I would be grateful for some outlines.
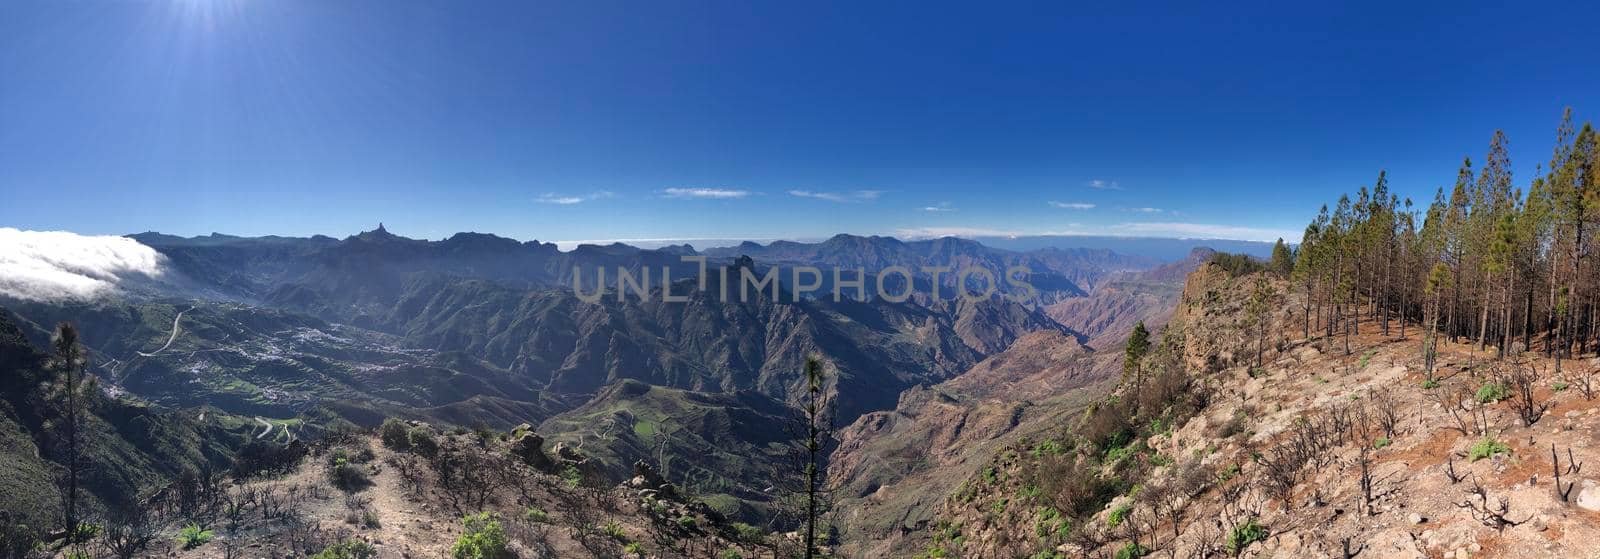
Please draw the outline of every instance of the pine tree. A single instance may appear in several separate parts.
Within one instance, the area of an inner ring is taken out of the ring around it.
[[[1419,256],[1424,253],[1422,240],[1416,227],[1412,200],[1408,198],[1403,201],[1404,211],[1397,214],[1398,228],[1398,252],[1397,256],[1400,280],[1397,287],[1399,294],[1399,337],[1405,340],[1407,323],[1411,309],[1411,297],[1412,289],[1411,282],[1404,280],[1413,276]]]
[[[1276,273],[1279,277],[1286,278],[1290,277],[1294,269],[1295,261],[1295,255],[1280,236],[1277,240],[1272,250],[1270,264],[1270,269]]]
[[[1424,355],[1427,380],[1432,381],[1436,362],[1438,342],[1438,328],[1443,292],[1449,289],[1452,278],[1452,273],[1444,263],[1435,263],[1427,279],[1426,292],[1432,299],[1432,309],[1428,333],[1425,338],[1423,351]]]
[[[1248,310],[1251,320],[1257,331],[1257,344],[1254,366],[1258,368],[1262,367],[1264,350],[1272,309],[1274,305],[1274,292],[1265,274],[1258,274],[1254,282],[1253,291],[1249,301]]]
[[[1392,319],[1398,319],[1401,339],[1411,319],[1420,321],[1427,333],[1423,346],[1431,361],[1440,337],[1476,341],[1481,352],[1493,343],[1499,357],[1533,349],[1538,338],[1560,372],[1561,362],[1586,353],[1600,340],[1600,259],[1591,258],[1600,222],[1600,133],[1591,125],[1574,126],[1570,110],[1563,115],[1550,165],[1523,190],[1514,184],[1505,133],[1496,130],[1482,168],[1475,171],[1470,159],[1464,159],[1452,187],[1438,189],[1431,204],[1422,213],[1390,191],[1386,173],[1380,172],[1377,182],[1340,198],[1331,213],[1326,205],[1306,228],[1298,250],[1286,255],[1282,243],[1275,244],[1272,270],[1282,273],[1285,261],[1296,290],[1304,290],[1302,333],[1309,339],[1314,328],[1329,338],[1342,331],[1348,353],[1351,335],[1359,335],[1360,320],[1373,320],[1387,337]]]
[[[1500,326],[1503,330],[1497,340],[1499,344],[1498,357],[1503,358],[1507,350],[1506,345],[1509,341],[1509,329],[1505,327],[1510,323],[1510,299],[1515,283],[1514,261],[1516,249],[1518,245],[1518,236],[1516,214],[1508,211],[1502,214],[1496,228],[1494,242],[1488,259],[1486,268],[1491,276],[1503,276],[1502,301],[1500,306],[1502,318]],[[1484,307],[1486,311],[1490,306],[1486,303]]]
[[[817,542],[819,520],[826,506],[823,501],[823,483],[822,460],[825,455],[824,443],[830,435],[826,417],[827,398],[824,393],[825,374],[821,361],[814,357],[807,360],[805,366],[806,395],[802,404],[802,411],[804,422],[804,437],[801,442],[804,453],[805,510],[804,515],[805,530],[804,541],[806,559],[814,559],[820,552]]]
[[[1322,272],[1322,249],[1321,236],[1328,220],[1327,207],[1324,205],[1316,219],[1306,227],[1295,259],[1294,274],[1306,291],[1303,303],[1304,317],[1304,338],[1310,338],[1312,327],[1312,311],[1313,303],[1317,298],[1318,277]]]
[[[1450,283],[1451,301],[1446,313],[1446,329],[1453,341],[1461,332],[1459,321],[1461,311],[1461,281],[1466,265],[1468,234],[1468,222],[1471,204],[1468,191],[1474,181],[1470,158],[1464,160],[1458,172],[1457,180],[1451,192],[1447,208],[1443,216],[1442,233],[1445,241],[1444,258],[1452,277]]]
[[[1512,183],[1510,164],[1506,146],[1507,141],[1503,131],[1497,130],[1491,142],[1490,150],[1483,169],[1478,176],[1477,186],[1474,190],[1474,208],[1471,218],[1474,251],[1483,274],[1477,339],[1480,352],[1485,348],[1488,340],[1490,310],[1493,306],[1494,276],[1509,266],[1509,247],[1506,254],[1496,254],[1499,230],[1503,216],[1510,211]]]
[[[88,414],[87,402],[94,389],[94,381],[87,373],[87,355],[80,342],[78,330],[71,324],[63,322],[58,325],[52,337],[53,356],[50,364],[55,377],[48,388],[57,416],[51,425],[60,441],[64,471],[60,480],[65,534],[70,538],[75,537],[81,519],[79,511],[80,481],[87,468],[87,461],[83,455],[85,422]]]
[[[1124,383],[1131,379],[1134,386],[1134,393],[1138,394],[1142,389],[1142,359],[1148,354],[1151,345],[1149,332],[1143,321],[1139,321],[1135,326],[1130,336],[1125,349],[1125,359],[1123,365],[1123,371]],[[1135,397],[1135,402],[1139,401]]]
[[[1390,192],[1386,174],[1379,171],[1378,182],[1341,197],[1331,213],[1326,206],[1308,226],[1290,267],[1295,289],[1304,291],[1302,330],[1308,339],[1314,327],[1328,337],[1342,331],[1348,353],[1350,336],[1360,334],[1360,320],[1373,320],[1387,337],[1392,320],[1400,319],[1400,338],[1405,338],[1408,322],[1418,319],[1427,334],[1423,351],[1434,351],[1440,338],[1475,341],[1482,352],[1492,343],[1500,360],[1519,351],[1533,351],[1540,339],[1558,374],[1563,362],[1600,344],[1600,259],[1592,258],[1600,228],[1600,133],[1589,122],[1577,128],[1568,110],[1564,113],[1549,166],[1524,188],[1515,186],[1505,131],[1495,132],[1481,170],[1474,170],[1471,159],[1463,159],[1452,187],[1439,188],[1426,211],[1413,211],[1413,203]]]

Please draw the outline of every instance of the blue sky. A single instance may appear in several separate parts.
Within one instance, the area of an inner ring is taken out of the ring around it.
[[[1467,154],[1480,159],[1495,128],[1508,131],[1519,185],[1548,157],[1561,110],[1570,104],[1582,120],[1600,112],[1600,64],[1593,39],[1597,10],[1580,3],[1531,6],[1383,3],[1293,7],[1279,4],[860,3],[494,2],[214,0],[23,2],[0,4],[0,227],[105,234],[137,232],[348,235],[383,221],[395,233],[436,239],[457,231],[493,232],[521,239],[812,238],[843,232],[863,234],[1070,233],[1263,238],[1301,230],[1318,206],[1389,171],[1393,187],[1425,203]]]

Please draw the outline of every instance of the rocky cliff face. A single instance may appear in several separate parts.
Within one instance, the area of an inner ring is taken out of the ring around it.
[[[1087,329],[1088,335],[1069,336],[1056,332],[1028,334],[949,381],[905,390],[894,409],[867,414],[841,431],[839,448],[831,459],[830,478],[837,488],[841,513],[838,523],[850,556],[905,554],[919,546],[938,518],[936,512],[949,494],[979,472],[997,452],[1026,440],[1038,441],[1057,436],[1062,425],[1075,423],[1088,404],[1108,394],[1121,374],[1122,347],[1135,324],[1143,320],[1153,329],[1165,324],[1181,296],[1185,275],[1203,263],[1212,252],[1198,249],[1187,259],[1150,270],[1113,274],[1086,297],[1068,299],[1045,308],[1057,322]]]
[[[1208,249],[1194,249],[1187,258],[1148,270],[1119,272],[1100,282],[1087,297],[1065,299],[1045,307],[1047,315],[1090,340],[1091,345],[1099,349],[1114,348],[1125,341],[1125,336],[1141,321],[1149,328],[1156,331],[1169,320],[1184,292],[1186,278],[1194,271],[1204,265],[1214,252]]]
[[[846,542],[842,549],[851,557],[903,551],[906,541],[927,530],[942,497],[974,472],[998,449],[1020,438],[1036,436],[1077,415],[1086,403],[1104,392],[1116,374],[1115,357],[1096,353],[1073,338],[1053,331],[1026,335],[1005,351],[986,359],[962,375],[940,384],[906,390],[893,410],[868,413],[840,431],[838,447],[831,459],[830,476],[841,512],[837,523]]]

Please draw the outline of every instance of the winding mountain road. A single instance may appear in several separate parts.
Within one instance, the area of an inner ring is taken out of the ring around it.
[[[152,357],[169,348],[174,342],[179,332],[179,322],[184,313],[189,310],[193,310],[193,306],[189,308],[179,312],[175,316],[173,322],[172,330],[168,340],[162,347],[150,353],[136,351],[137,354],[144,357]]]
[[[274,427],[273,424],[258,416],[254,418],[265,428],[262,432],[256,436],[256,439],[262,439],[272,432]]]

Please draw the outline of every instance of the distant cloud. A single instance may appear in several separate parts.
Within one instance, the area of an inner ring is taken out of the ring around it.
[[[1162,213],[1166,210],[1160,208],[1150,207],[1136,207],[1134,208],[1127,208],[1128,212],[1129,211],[1144,213]]]
[[[1070,203],[1054,201],[1049,201],[1049,205],[1056,208],[1082,210],[1092,209],[1096,207],[1096,204],[1086,203]]]
[[[949,202],[942,202],[936,205],[922,207],[920,211],[931,212],[953,212],[958,210]]]
[[[846,192],[822,192],[806,190],[788,190],[789,195],[798,197],[811,198],[841,203],[873,201],[877,199],[882,192],[877,190],[861,190]]]
[[[1235,240],[1272,242],[1278,238],[1293,239],[1300,233],[1291,231],[1228,225],[1187,223],[1177,222],[1133,222],[1114,225],[1113,229],[1130,235]]]
[[[611,191],[598,191],[584,195],[562,195],[551,193],[542,194],[534,200],[538,203],[545,204],[568,205],[572,205],[598,199],[611,198],[615,196]]]
[[[0,295],[35,301],[51,301],[69,299],[89,299],[116,289],[118,284],[135,276],[158,277],[164,274],[166,258],[153,249],[130,238],[114,236],[86,236],[68,232],[21,231],[13,228],[0,228]]]
[[[1095,179],[1088,182],[1087,186],[1094,189],[1105,190],[1122,190],[1120,185],[1117,181],[1111,180]]]
[[[895,230],[895,236],[904,239],[918,239],[947,237],[1011,237],[1025,235],[1021,232],[1012,230],[1004,230],[976,227],[917,227],[915,228],[904,228]]]
[[[737,199],[744,198],[750,195],[750,191],[739,189],[705,188],[668,188],[663,191],[667,197],[676,198],[721,199]]]

